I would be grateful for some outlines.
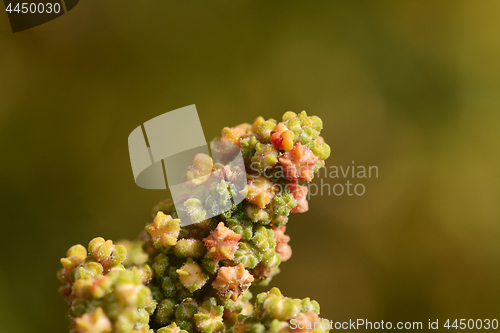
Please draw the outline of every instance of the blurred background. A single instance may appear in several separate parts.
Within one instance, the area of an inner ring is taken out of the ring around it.
[[[309,1],[305,3],[290,1],[157,1],[141,3],[129,1],[83,1],[68,14],[41,26],[13,35],[5,14],[0,14],[0,203],[1,207],[0,332],[67,332],[67,304],[57,293],[59,260],[73,243],[87,244],[96,235],[115,240],[135,238],[150,219],[150,209],[170,194],[166,191],[145,190],[134,185],[126,138],[136,126],[160,114],[192,103],[197,106],[207,141],[218,135],[223,127],[253,121],[258,115],[277,119],[286,111],[307,111],[324,119],[323,135],[333,150],[327,165],[344,166],[355,165],[378,166],[379,178],[350,180],[365,185],[364,196],[328,195],[312,197],[309,213],[293,215],[287,230],[292,238],[293,259],[281,265],[282,272],[271,282],[289,296],[315,298],[322,306],[322,316],[337,321],[362,318],[372,321],[417,321],[500,317],[500,5],[498,1],[447,1]],[[333,185],[346,179],[322,179]]]

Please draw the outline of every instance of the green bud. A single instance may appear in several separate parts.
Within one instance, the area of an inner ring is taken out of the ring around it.
[[[315,312],[317,314],[321,313],[320,312],[320,307],[317,301],[313,300],[312,300],[308,297],[303,299],[302,299],[300,303],[301,305],[301,312],[304,313],[311,311]]]
[[[195,239],[182,239],[177,242],[174,248],[174,252],[177,257],[182,258],[190,257],[194,258],[201,257],[205,251],[205,247],[202,241]]]
[[[71,317],[79,317],[86,313],[89,306],[88,302],[86,300],[79,298],[77,298],[72,301],[69,313]]]
[[[318,137],[319,135],[318,131],[315,130],[310,127],[307,126],[302,128],[302,132],[300,136],[300,142],[304,145],[309,148],[314,147],[315,143],[315,141]]]
[[[178,325],[181,330],[186,331],[189,333],[195,333],[198,331],[196,331],[194,323],[190,321],[184,320],[176,320],[176,324]]]
[[[319,170],[323,165],[321,161],[322,160],[318,160],[315,165],[313,172],[314,173],[318,172]]]
[[[136,321],[138,323],[135,325],[140,326],[147,326],[149,323],[150,317],[148,312],[144,309],[139,309],[138,312],[138,317]]]
[[[252,268],[256,267],[260,260],[260,256],[259,254],[253,245],[249,243],[244,241],[240,241],[238,249],[235,253],[234,258],[234,262],[238,264],[243,264],[247,268]]]
[[[164,254],[162,253],[155,257],[154,262],[152,266],[153,270],[154,271],[156,276],[163,276],[169,264],[169,262],[168,257]]]
[[[184,208],[185,208],[188,215],[189,215],[193,222],[200,222],[206,219],[207,212],[204,208],[202,202],[199,200],[194,198],[190,198],[184,202]]]
[[[293,118],[297,117],[297,114],[295,112],[291,111],[288,111],[284,113],[282,117],[283,122],[285,122]]]
[[[264,316],[268,316],[273,319],[277,319],[283,321],[288,320],[296,316],[300,313],[301,307],[300,300],[290,299],[292,298],[283,297],[278,289],[277,291],[273,287],[269,293],[262,293],[257,296],[257,305],[259,308],[259,310],[263,312]]]
[[[300,112],[297,118],[298,118],[300,122],[302,127],[309,126],[313,123],[312,122],[305,111],[301,111],[303,112]]]
[[[141,279],[142,283],[146,284],[150,282],[153,276],[153,272],[151,267],[147,264],[143,264],[143,265],[132,267],[131,271],[135,274]]]
[[[258,223],[264,225],[270,224],[271,220],[270,215],[266,209],[262,209],[257,206],[253,205],[247,205],[245,209],[246,215],[250,218],[253,223]]]
[[[142,246],[141,241],[137,240],[133,241],[126,240],[122,240],[117,243],[117,247],[119,245],[125,246],[127,253],[126,259],[121,263],[127,267],[134,265],[141,265],[145,263],[148,259],[148,254],[143,250]]]
[[[260,171],[262,172],[269,168],[278,163],[278,157],[279,151],[274,145],[270,144],[264,144],[258,143],[256,146],[256,150],[255,154],[251,159],[251,169],[254,171]]]
[[[175,322],[167,326],[158,329],[157,333],[189,333],[185,330],[183,330],[178,327]]]
[[[176,287],[174,281],[169,277],[165,277],[162,282],[161,286],[163,293],[165,297],[175,297],[176,295]]]
[[[224,212],[233,209],[232,197],[226,181],[222,180],[221,181],[212,183],[210,191],[207,197],[205,202],[205,206],[209,214],[213,216],[219,215],[221,211]]]
[[[326,160],[330,155],[331,150],[329,145],[325,143],[321,143],[312,147],[311,150],[312,151],[314,155],[318,156],[320,160]]]
[[[257,226],[255,229],[253,239],[252,237],[252,242],[256,247],[259,251],[263,251],[269,248],[274,248],[276,245],[274,238],[274,233],[272,229],[267,229],[266,227],[262,226]]]
[[[150,288],[152,297],[154,301],[158,303],[162,301],[164,298],[164,296],[161,288],[155,285],[151,284],[148,287]]]
[[[175,311],[175,315],[176,321],[178,320],[182,321],[183,320],[189,320],[193,318],[195,313],[197,312],[198,306],[197,302],[192,298],[187,298],[178,305],[176,307]]]
[[[250,333],[264,333],[266,330],[264,325],[260,323],[255,323],[257,324],[252,325],[250,329],[247,331]]]
[[[323,127],[323,123],[321,119],[322,118],[320,118],[316,116],[311,116],[310,119],[312,121],[312,125],[313,129],[319,132],[321,131]]]
[[[276,123],[270,120],[266,121],[264,121],[258,126],[257,133],[261,142],[266,142],[267,144],[270,140],[271,132],[275,129],[276,125]]]
[[[285,122],[285,124],[289,130],[293,131],[295,136],[294,137],[294,144],[295,142],[296,144],[297,140],[302,132],[302,126],[300,120],[296,117],[294,118],[292,118]]]
[[[271,248],[266,250],[262,253],[263,256],[262,261],[266,266],[271,267],[276,267],[280,265],[281,261],[281,256],[273,249],[275,248]]]
[[[255,147],[258,142],[259,144],[259,141],[256,136],[252,136],[248,138],[241,139],[240,144],[241,149],[243,157],[246,158],[251,158],[255,153]]]
[[[284,215],[280,215],[272,214],[271,221],[272,225],[275,227],[279,227],[286,224],[288,221],[288,217]]]
[[[159,304],[158,305],[156,310],[155,317],[156,321],[161,325],[165,325],[170,322],[174,315],[175,311],[175,307],[176,303],[175,299],[170,298],[166,298]]]
[[[127,256],[127,249],[122,245],[116,245],[114,249],[113,255],[111,260],[111,264],[114,265],[122,263],[126,258]]]
[[[281,321],[277,319],[273,319],[271,323],[269,333],[274,333],[285,332],[289,330],[290,328],[289,323],[286,321]]]
[[[87,276],[94,277],[100,274],[102,274],[103,270],[103,266],[99,263],[91,261],[85,263],[76,269],[71,272],[72,282]]]
[[[120,333],[125,333],[132,332],[134,328],[136,322],[138,318],[138,312],[131,309],[120,312],[115,321],[115,327],[117,328],[116,331]]]
[[[285,188],[286,190],[280,195],[276,195],[273,199],[273,210],[274,214],[279,215],[283,215],[287,216],[289,215],[291,210],[297,205],[297,202],[289,191],[287,186]]]
[[[252,236],[253,226],[252,222],[245,218],[230,218],[226,220],[226,222],[227,226],[236,233],[242,236],[240,240],[250,240]]]
[[[148,298],[145,305],[144,310],[150,315],[152,315],[155,311],[158,304],[158,303],[152,295],[153,291],[151,291],[151,295]],[[158,292],[158,288],[157,287],[155,291],[156,293]],[[156,298],[159,295],[155,295]],[[148,287],[151,289],[151,286]],[[161,295],[161,292],[160,293]]]
[[[115,294],[118,299],[122,302],[140,308],[145,306],[148,300],[151,295],[150,289],[143,285],[140,277],[135,274],[131,271],[127,270],[123,270],[119,271],[115,271],[107,275],[116,281],[114,282],[115,288]]]
[[[219,268],[219,261],[215,259],[207,258],[203,258],[201,261],[201,265],[205,271],[211,274],[215,274]]]
[[[223,330],[224,326],[222,321],[222,317],[224,310],[223,306],[218,306],[215,298],[209,298],[208,300],[204,301],[194,316],[194,318],[198,331],[202,333],[206,333],[219,332]]]

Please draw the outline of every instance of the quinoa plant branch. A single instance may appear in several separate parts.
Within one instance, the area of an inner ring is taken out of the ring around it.
[[[327,331],[326,327],[311,324],[320,322],[318,302],[308,299],[294,299],[283,296],[277,287],[258,295],[252,304],[249,286],[254,285],[267,285],[274,275],[279,274],[279,265],[291,257],[290,237],[285,234],[290,213],[302,213],[308,210],[307,187],[300,184],[310,181],[329,156],[330,148],[319,135],[323,125],[321,119],[302,113],[286,112],[280,122],[258,117],[253,124],[241,124],[231,128],[225,127],[216,142],[230,142],[239,145],[244,158],[247,181],[245,201],[235,205],[231,200],[235,190],[232,181],[245,170],[237,166],[214,163],[208,155],[198,154],[186,172],[185,180],[203,184],[207,171],[222,180],[210,188],[210,195],[203,201],[194,198],[184,201],[184,208],[193,221],[198,221],[210,211],[223,207],[224,214],[182,227],[173,201],[168,199],[158,204],[153,210],[153,222],[147,225],[137,241],[123,241],[116,244],[100,237],[92,239],[87,248],[81,245],[72,246],[61,261],[63,267],[56,275],[63,284],[59,292],[69,301],[70,333],[211,333],[220,332],[249,333],[279,332],[322,333]],[[289,322],[293,319],[296,324],[292,327]]]

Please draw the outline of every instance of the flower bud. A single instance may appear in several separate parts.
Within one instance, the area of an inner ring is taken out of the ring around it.
[[[201,288],[207,282],[209,277],[204,273],[202,269],[197,263],[193,262],[188,262],[183,266],[179,269],[176,270],[176,272],[179,276],[179,278],[183,286],[187,289],[192,293],[197,290]]]
[[[238,299],[248,288],[254,280],[253,276],[246,270],[243,264],[239,264],[238,266],[232,267],[220,267],[217,277],[211,285],[216,289],[218,294],[223,300],[228,298],[234,300]]]
[[[207,248],[207,257],[218,260],[230,259],[234,259],[234,253],[238,247],[238,242],[241,238],[241,236],[225,226],[223,222],[220,222],[215,230],[212,231],[209,236],[203,239],[203,241]]]
[[[175,306],[177,303],[175,299],[169,298],[165,298],[162,302],[158,304],[157,309],[155,314],[155,318],[159,325],[165,325],[170,322],[170,319],[174,316],[175,310]]]
[[[93,312],[85,314],[75,319],[77,330],[78,328],[78,333],[110,333],[113,329],[112,324],[108,317],[104,313],[103,309],[101,307],[97,307]]]
[[[146,227],[147,232],[151,235],[154,244],[156,248],[171,246],[175,245],[180,231],[180,219],[172,219],[171,216],[167,215],[160,211],[157,214],[153,222]]]
[[[224,330],[224,325],[222,321],[222,317],[224,309],[222,306],[218,306],[215,298],[209,298],[202,303],[197,312],[194,316],[195,323],[197,328],[199,332],[204,333],[220,332]]]
[[[157,333],[189,333],[185,330],[181,330],[180,327],[177,326],[175,322],[167,326],[158,329]]]
[[[205,251],[205,247],[203,243],[199,240],[195,239],[182,239],[177,242],[174,248],[174,252],[177,257],[182,258],[188,258],[186,257],[196,258],[201,257]]]

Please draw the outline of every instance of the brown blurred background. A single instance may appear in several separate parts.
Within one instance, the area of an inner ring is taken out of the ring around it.
[[[0,332],[67,332],[66,303],[57,293],[59,260],[73,243],[87,244],[95,235],[113,239],[135,238],[150,218],[150,207],[168,196],[168,192],[141,189],[135,185],[128,156],[127,136],[136,126],[157,115],[190,104],[196,104],[208,141],[224,127],[252,121],[258,116],[279,118],[283,112],[305,110],[324,119],[323,136],[333,149],[328,165],[374,165],[379,167],[379,178],[365,180],[365,196],[318,196],[311,199],[310,212],[292,217],[288,229],[294,254],[272,283],[290,297],[310,297],[321,302],[322,316],[337,321],[360,318],[389,321],[500,318],[500,1],[309,1],[305,3],[290,1],[159,1],[135,3],[128,1],[82,1],[75,9],[54,21],[13,35],[5,15],[0,13],[0,199],[1,207]],[[329,179],[332,185],[346,180]]]

